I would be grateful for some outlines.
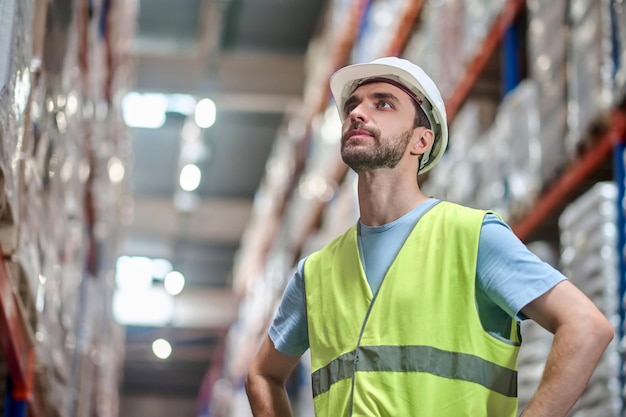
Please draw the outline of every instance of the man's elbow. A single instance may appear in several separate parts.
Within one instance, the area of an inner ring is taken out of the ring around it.
[[[609,320],[607,320],[605,316],[599,313],[588,322],[588,340],[596,345],[604,351],[609,344],[613,339],[615,335],[615,331]]]

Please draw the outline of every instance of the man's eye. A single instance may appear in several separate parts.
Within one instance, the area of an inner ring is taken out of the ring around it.
[[[392,106],[389,102],[385,101],[380,101],[377,107],[380,108],[392,108]]]

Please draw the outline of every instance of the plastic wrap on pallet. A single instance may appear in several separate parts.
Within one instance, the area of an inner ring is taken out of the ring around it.
[[[569,19],[570,23],[570,32],[567,57],[568,132],[566,139],[566,151],[570,158],[577,157],[580,148],[588,139],[590,131],[599,125],[607,123],[605,119],[613,99],[613,68],[610,15],[610,0],[591,1],[587,0],[577,0],[571,2]]]
[[[326,111],[314,120],[311,136],[311,148],[309,152],[306,167],[299,180],[296,189],[291,198],[291,202],[285,217],[289,230],[290,239],[295,242],[302,239],[303,225],[310,224],[316,215],[316,205],[310,201],[327,202],[333,198],[337,187],[336,168],[340,162],[340,140],[341,124],[336,107],[332,104],[327,107]]]
[[[6,226],[11,227],[19,223],[19,190],[20,174],[19,169],[24,135],[23,122],[30,94],[31,35],[33,6],[33,1],[23,1],[12,0],[1,2],[0,7],[2,23],[0,27],[0,100],[0,174],[3,178],[0,199],[0,222]],[[2,230],[0,238],[5,253],[11,253],[17,244],[17,233],[13,230],[8,231]]]
[[[532,78],[538,85],[538,98],[541,152],[542,157],[541,174],[541,179],[544,184],[552,180],[566,163],[565,144],[565,136],[567,128],[566,63],[566,54],[568,30],[567,23],[567,2],[563,0],[557,0],[549,3],[538,0],[531,0],[527,2],[529,17],[529,23],[527,36],[528,42],[528,57],[530,74]]]
[[[452,95],[456,86],[461,79],[467,66],[475,56],[494,19],[501,11],[504,5],[504,1],[498,0],[479,0],[468,2],[457,0],[445,0],[434,2],[425,2],[415,32],[411,34],[404,51],[404,56],[421,66],[433,79],[437,84],[444,99]]]
[[[566,237],[570,232],[570,228],[576,227],[582,219],[594,225],[601,224],[605,218],[610,218],[616,214],[617,207],[614,203],[617,197],[617,190],[612,182],[602,182],[597,184],[588,192],[582,195],[576,199],[575,204],[570,204],[559,217],[559,224]]]
[[[464,21],[463,25],[464,29],[463,38],[463,54],[464,60],[469,61],[476,53],[479,47],[489,31],[494,20],[503,9],[505,4],[505,0],[469,0],[464,2],[465,6]]]
[[[415,32],[411,34],[404,51],[404,56],[422,67],[434,80],[444,98],[449,97],[453,92],[454,88],[460,79],[466,64],[462,52],[464,23],[463,16],[465,12],[464,3],[459,0],[448,0],[436,2],[426,2],[420,14],[420,23]]]
[[[529,80],[522,82],[511,92],[504,99],[501,105],[495,123],[503,135],[495,146],[499,149],[506,149],[505,177],[507,182],[507,191],[508,205],[512,216],[520,216],[530,208],[541,190],[541,171],[542,159],[540,137],[539,115],[537,110],[538,90],[535,83]]]
[[[402,11],[406,5],[406,0],[372,0],[368,8],[367,12],[363,20],[362,26],[352,52],[352,60],[355,62],[367,62],[386,54],[386,48],[390,45],[394,35],[397,31],[397,26],[402,22],[397,17],[402,15]]]
[[[321,226],[319,230],[308,237],[305,246],[302,250],[302,255],[307,255],[321,249],[325,245],[356,223],[359,217],[357,189],[357,181],[358,177],[354,171],[349,170],[345,178],[340,186],[337,190],[335,197],[330,201],[321,221]]]
[[[333,0],[328,3],[328,10],[323,19],[319,36],[313,38],[309,43],[305,58],[305,65],[307,74],[303,90],[303,107],[302,111],[306,118],[310,117],[319,112],[318,103],[323,103],[327,96],[328,89],[319,87],[327,84],[330,73],[338,63],[333,61],[342,57],[334,55],[340,48],[348,46],[343,38],[348,28],[347,22],[351,17],[353,0]]]
[[[492,102],[473,99],[465,103],[450,126],[449,143],[447,151],[443,156],[436,169],[429,172],[428,180],[423,183],[423,189],[426,194],[458,203],[472,205],[476,187],[472,184],[476,184],[476,178],[471,173],[472,167],[465,163],[459,163],[465,160],[473,145],[480,140],[484,130],[491,122],[495,113],[495,107]],[[450,178],[455,178],[455,181],[450,181]]]
[[[618,327],[616,320],[619,314],[618,283],[618,263],[616,219],[617,195],[616,184],[609,182],[597,184],[565,208],[559,219],[561,247],[561,268],[570,281],[586,294],[597,307]],[[586,390],[574,406],[570,414],[574,416],[597,415],[612,417],[619,417],[621,401],[619,340],[614,340],[608,347],[591,377]]]
[[[527,320],[521,323],[521,330],[523,342],[520,348],[520,352],[518,358],[518,395],[519,409],[523,410],[529,402],[536,390],[542,377],[546,360],[552,345],[553,335],[531,320]]]
[[[508,150],[505,145],[509,134],[505,124],[496,122],[484,133],[481,141],[471,148],[469,156],[473,170],[477,178],[477,183],[474,206],[483,209],[494,210],[506,220],[510,217],[510,196],[507,177]]]

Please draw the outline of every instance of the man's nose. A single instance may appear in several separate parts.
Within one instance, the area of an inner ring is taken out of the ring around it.
[[[361,103],[353,108],[349,113],[349,119],[353,122],[364,122],[367,120],[367,116],[365,110],[364,112],[363,103]]]

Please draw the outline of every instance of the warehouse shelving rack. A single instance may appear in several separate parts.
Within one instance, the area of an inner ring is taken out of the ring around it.
[[[0,362],[4,362],[8,371],[3,413],[3,417],[49,417],[58,416],[60,412],[51,405],[49,395],[44,384],[38,381],[35,330],[28,317],[29,312],[19,293],[17,278],[12,276],[7,266],[7,260],[10,256],[0,248]],[[122,82],[113,78],[123,65],[119,55],[111,27],[113,3],[107,2],[106,13],[102,12],[99,23],[103,24],[102,38],[98,44],[90,44],[89,23],[91,10],[87,1],[79,1],[75,4],[80,37],[79,47],[76,52],[80,59],[82,79],[86,85],[90,81],[89,77],[96,77],[94,69],[89,66],[90,54],[102,54],[105,58],[103,62],[107,66],[106,77],[101,78],[99,94],[110,104],[113,100],[114,90],[119,87],[113,84]],[[102,259],[99,252],[100,244],[94,232],[96,217],[96,203],[93,191],[93,177],[89,177],[86,192],[83,202],[86,221],[88,251],[84,264],[85,277],[94,277],[101,273],[99,263]],[[32,100],[33,89],[42,71],[41,62],[43,55],[46,21],[50,2],[46,0],[31,0],[34,4],[32,45],[31,90],[28,99],[29,107]],[[28,131],[28,116],[23,127]],[[121,28],[123,23],[116,22]],[[85,309],[82,302],[80,308]],[[92,173],[96,169],[92,166]],[[92,157],[91,164],[95,163]]]
[[[484,40],[478,49],[474,57],[469,63],[463,76],[454,89],[453,93],[445,102],[449,123],[454,119],[480,75],[508,30],[525,5],[525,0],[508,0],[501,13],[497,16]],[[423,0],[417,1],[407,1],[401,17],[399,19],[400,23],[397,30],[385,52],[386,55],[392,56],[400,54],[407,42],[414,23],[420,14],[424,4]],[[318,202],[313,215],[307,224],[303,226],[295,243],[296,253],[298,257],[307,238],[313,231],[320,220],[326,208],[326,203]],[[333,61],[333,67],[338,68],[346,64],[350,49],[344,50],[349,42],[345,41],[339,45],[341,52],[333,55],[338,61]],[[341,163],[335,169],[330,179],[336,183],[340,183],[347,171],[348,167]],[[353,10],[364,10],[367,1],[358,0],[354,2]],[[329,92],[322,103],[318,103],[317,108],[318,114],[323,111],[330,98]],[[353,45],[357,34],[355,28],[350,28],[345,31],[350,34],[350,45]],[[325,80],[327,89],[329,78]],[[295,174],[301,175],[301,171]],[[354,24],[359,25],[358,21]]]
[[[511,222],[514,232],[525,241],[546,224],[547,220],[552,220],[564,206],[566,202],[583,191],[589,182],[597,178],[598,170],[606,166],[619,139],[626,134],[626,113],[623,109],[615,107],[611,112],[606,128],[599,133],[595,133],[587,142],[591,144],[553,180],[527,213]],[[464,73],[451,94],[445,101],[449,123],[453,120],[464,103],[484,70],[515,21],[525,9],[526,0],[507,0],[500,13],[495,19],[473,58],[468,64]],[[350,6],[345,28],[330,54],[327,75],[321,88],[327,93],[309,107],[312,113],[307,120],[308,132],[310,132],[313,118],[323,112],[330,99],[328,82],[333,71],[348,63],[350,53],[356,41],[360,24],[368,5],[368,0],[354,0]],[[280,202],[264,224],[273,224],[271,228],[264,233],[262,243],[257,247],[263,260],[277,237],[281,221],[300,177],[307,163],[300,161],[296,167],[290,187],[280,197]],[[397,31],[385,51],[387,55],[399,55],[407,43],[412,28],[424,5],[424,0],[407,1],[400,18]],[[293,243],[295,257],[299,258],[308,238],[316,229],[327,207],[327,202],[311,201],[315,206],[311,214],[299,228]],[[341,162],[331,169],[330,180],[338,185],[347,173],[347,167]],[[305,142],[311,138],[304,137],[301,141]]]
[[[527,213],[512,222],[512,229],[521,240],[527,240],[549,217],[554,216],[575,193],[579,193],[585,182],[594,177],[599,168],[608,163],[615,147],[626,134],[626,113],[621,109],[616,108],[611,111],[608,124],[605,129],[590,140],[591,144],[576,160],[572,161],[544,192]],[[454,119],[473,87],[514,21],[526,5],[525,0],[508,0],[499,16],[495,19],[488,33],[473,58],[469,63],[463,76],[454,89],[453,93],[445,102],[449,123]],[[398,30],[386,51],[387,55],[398,55],[406,44],[413,23],[418,17],[424,1],[407,2]],[[314,214],[308,223],[304,225],[295,244],[298,254],[303,247],[306,239],[312,233],[319,222],[327,204],[318,201]],[[343,163],[338,165],[331,177],[336,183],[340,183],[348,169]],[[333,55],[341,60],[334,62],[334,67],[338,68],[346,63],[349,52],[342,49],[346,48],[345,40],[341,45],[342,53]],[[364,0],[356,0],[355,10],[364,8]],[[317,105],[318,112],[322,112],[327,101]],[[346,31],[354,35],[354,28]]]

